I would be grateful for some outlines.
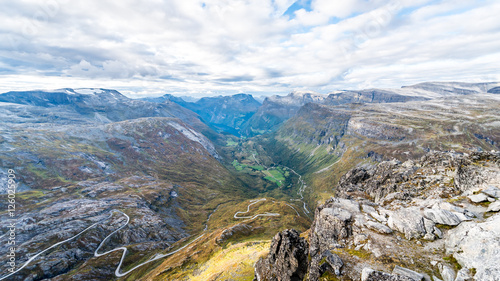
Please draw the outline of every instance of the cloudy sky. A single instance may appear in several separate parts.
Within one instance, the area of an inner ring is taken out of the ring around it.
[[[340,89],[356,89],[374,87],[397,87],[425,81],[461,81],[472,82],[500,80],[500,1],[462,0],[439,1],[421,0],[206,0],[152,0],[148,1],[126,0],[115,1],[93,0],[80,1],[60,0],[0,0],[0,93],[11,90],[92,87],[114,88],[132,97],[170,93],[184,95],[205,95],[245,93],[262,94],[286,93],[295,90],[312,90],[324,93]]]

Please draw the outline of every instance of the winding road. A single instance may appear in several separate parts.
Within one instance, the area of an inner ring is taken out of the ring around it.
[[[288,167],[285,167],[288,169],[293,172],[293,173],[299,177],[297,183],[301,184],[300,185],[299,189],[296,194],[300,196],[300,199],[289,199],[292,201],[299,201],[303,203],[303,206],[304,212],[307,216],[310,212],[307,208],[306,202],[302,200],[304,199],[303,192],[304,192],[306,187],[307,187],[306,183],[302,180],[302,176],[296,172],[292,169]]]
[[[118,265],[115,271],[115,275],[118,277],[122,277],[128,274],[138,268],[144,265],[163,258],[174,254],[182,250],[191,244],[198,240],[205,235],[204,233],[199,236],[198,237],[182,247],[174,251],[170,252],[166,254],[158,254],[152,258],[140,264],[125,272],[120,272],[122,264],[125,258],[127,251],[127,247],[119,247],[108,251],[104,253],[98,253],[99,250],[110,237],[128,225],[130,218],[128,215],[121,211],[117,210],[112,210],[110,216],[104,219],[99,222],[93,224],[77,234],[63,241],[58,242],[38,253],[29,259],[19,268],[15,271],[7,275],[0,278],[0,280],[4,280],[9,277],[15,274],[31,263],[35,259],[42,254],[58,246],[74,239],[87,231],[97,225],[111,218],[114,213],[120,213],[126,217],[126,222],[121,226],[103,239],[97,248],[94,253],[94,257],[99,257],[113,252],[123,250],[122,256]]]
[[[235,219],[243,219],[252,220],[260,216],[280,216],[280,214],[278,213],[271,213],[267,212],[265,213],[259,214],[252,216],[247,216],[241,217],[237,215],[240,214],[244,214],[249,212],[250,210],[250,206],[262,201],[266,201],[266,198],[260,198],[262,199],[258,199],[250,200],[251,203],[247,206],[247,210],[243,212],[240,211],[235,213],[234,216]]]

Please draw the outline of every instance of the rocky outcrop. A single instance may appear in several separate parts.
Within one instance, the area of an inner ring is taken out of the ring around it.
[[[464,267],[470,269],[474,268],[476,272],[474,276],[475,280],[493,281],[497,279],[500,274],[500,263],[497,262],[500,260],[500,214],[496,214],[482,223],[470,222],[465,222],[449,232],[449,237],[446,241],[446,250],[448,254],[452,254],[455,259]]]
[[[430,280],[431,272],[434,280],[456,281],[461,280],[495,280],[493,276],[500,276],[500,269],[495,261],[500,260],[500,214],[493,214],[499,211],[498,193],[500,169],[500,153],[479,152],[468,155],[462,154],[433,152],[424,156],[418,161],[387,161],[370,168],[356,168],[348,172],[340,181],[335,190],[338,197],[327,200],[324,204],[317,207],[309,235],[310,247],[309,251],[310,261],[303,267],[308,267],[308,280],[320,280],[326,276],[336,276],[341,280],[424,280]],[[456,273],[457,263],[464,268]],[[362,270],[359,265],[372,267],[378,270],[366,268]],[[441,253],[446,244],[446,256]]]
[[[310,253],[311,257],[313,257],[328,249],[333,248],[341,243],[345,239],[352,235],[352,226],[353,218],[351,213],[344,209],[338,207],[333,204],[327,204],[322,207],[317,208],[315,218],[311,228],[312,232],[310,239],[311,246]]]
[[[298,235],[300,234],[295,230],[285,230],[275,235],[271,244],[270,252],[266,258],[258,261],[255,266],[255,280],[260,281],[302,281],[307,272],[308,258],[308,250],[309,246],[306,240]]]
[[[249,225],[245,224],[238,224],[230,228],[224,230],[216,239],[216,243],[220,245],[224,244],[226,241],[232,237],[237,236],[244,236],[248,235],[253,231],[253,227]]]
[[[336,196],[346,198],[367,197],[375,202],[388,203],[393,200],[409,201],[416,197],[426,193],[426,189],[435,185],[442,192],[456,194],[464,192],[472,196],[472,191],[491,182],[500,182],[500,177],[496,169],[492,170],[473,164],[480,161],[484,161],[500,166],[500,153],[476,152],[470,155],[451,153],[433,152],[425,155],[416,163],[412,160],[402,163],[396,160],[382,162],[372,168],[355,168],[342,176],[336,189]],[[500,196],[500,189],[492,186],[484,189],[483,193],[491,197]],[[446,182],[454,184],[447,185]]]
[[[318,280],[320,276],[321,276],[327,271],[337,276],[341,275],[341,269],[344,265],[340,257],[336,254],[332,254],[328,249],[319,255],[314,256],[310,264],[309,271],[309,275],[308,280]]]

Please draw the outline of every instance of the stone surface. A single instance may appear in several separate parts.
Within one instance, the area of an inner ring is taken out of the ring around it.
[[[482,191],[483,193],[495,198],[500,199],[500,189],[494,186],[489,186],[484,190]]]
[[[471,275],[469,269],[465,268],[462,268],[462,269],[458,271],[456,277],[454,281],[473,281],[474,279]]]
[[[499,212],[500,210],[500,201],[496,201],[492,203],[488,206],[488,207],[487,211],[490,212]]]
[[[426,234],[423,217],[421,214],[419,209],[415,207],[408,208],[404,208],[394,211],[392,211],[388,220],[388,226],[392,229],[400,232],[405,234],[406,239],[421,238]]]
[[[311,246],[310,251],[312,258],[324,250],[329,249],[342,242],[342,240],[347,238],[352,235],[352,214],[346,210],[337,207],[333,207],[329,202],[322,208],[318,208],[312,227],[312,233],[310,239]]]
[[[308,256],[308,244],[306,240],[299,236],[299,232],[295,230],[285,230],[277,234],[276,234],[271,243],[271,247],[268,256],[264,259],[261,258],[255,265],[255,280],[260,281],[296,281],[303,280],[307,272]]]
[[[329,250],[325,250],[321,255],[317,255],[313,257],[309,268],[309,276],[308,280],[312,281],[319,280],[319,277],[323,275],[324,273],[328,271],[336,276],[340,276],[341,272],[340,271],[344,264],[338,255],[332,254]]]
[[[383,234],[389,234],[393,232],[393,230],[387,226],[383,224],[377,222],[371,221],[366,221],[366,223],[364,225],[368,228],[376,231]]]
[[[497,277],[500,276],[500,245],[500,214],[496,214],[482,223],[470,222],[465,222],[461,224],[456,228],[449,231],[449,236],[445,243],[447,253],[452,254],[455,259],[465,268],[471,269],[476,268],[475,280],[480,280],[489,281],[498,280]]]
[[[396,275],[374,270],[369,268],[363,268],[361,276],[361,281],[418,281],[403,275]]]
[[[438,266],[440,274],[443,279],[443,281],[454,281],[456,276],[455,271],[449,266],[445,264],[440,263]]]
[[[413,280],[420,281],[424,280],[424,275],[422,274],[409,269],[398,266],[395,266],[392,273],[394,275],[400,275],[405,276]]]
[[[428,219],[432,220],[434,223],[439,224],[454,226],[459,224],[463,221],[455,214],[447,210],[439,209],[427,209],[425,210],[424,211],[424,216]]]
[[[488,201],[489,196],[483,193],[478,193],[480,194],[471,195],[467,197],[473,202],[476,203],[484,202]]]

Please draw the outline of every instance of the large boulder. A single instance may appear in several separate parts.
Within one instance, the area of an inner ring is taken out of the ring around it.
[[[474,280],[491,281],[496,280],[500,274],[500,243],[500,214],[496,214],[485,221],[481,223],[469,222],[464,222],[454,229],[449,231],[449,237],[446,241],[446,251],[450,254],[464,267],[470,269],[474,268],[476,272]]]
[[[424,275],[422,274],[406,268],[398,266],[395,266],[395,267],[393,270],[392,274],[397,275],[405,276],[413,280],[419,281],[423,281],[424,279]]]
[[[376,271],[372,269],[368,268],[365,268],[362,270],[361,281],[418,281],[403,275],[391,274],[380,271]]]
[[[318,208],[316,212],[315,219],[311,229],[312,231],[310,240],[311,244],[310,253],[312,257],[313,257],[325,250],[335,248],[338,244],[342,244],[344,240],[352,235],[352,227],[353,217],[350,212],[342,208],[331,206],[327,204],[322,208]]]
[[[407,208],[402,208],[391,212],[388,221],[388,226],[392,229],[400,232],[405,234],[405,238],[409,240],[413,238],[422,238],[426,233],[424,222],[424,218],[421,214],[419,208],[415,207],[411,207]]]
[[[441,209],[426,209],[424,212],[424,216],[432,221],[437,224],[447,225],[454,226],[460,224],[462,221],[456,214],[447,210]]]
[[[309,246],[306,240],[299,236],[299,231],[293,230],[285,230],[276,234],[272,241],[270,251],[267,257],[258,261],[255,266],[255,280],[260,281],[302,281],[307,272],[308,266],[308,250]]]

